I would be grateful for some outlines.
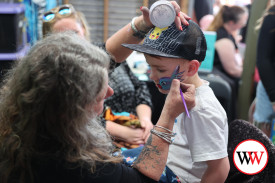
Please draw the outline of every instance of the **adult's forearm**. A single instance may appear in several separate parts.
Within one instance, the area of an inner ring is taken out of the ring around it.
[[[162,173],[165,167],[167,159],[169,147],[169,143],[166,142],[166,141],[159,137],[155,135],[151,134],[141,153],[138,158],[134,163],[134,167],[140,171],[140,172],[149,177],[155,180],[159,180]],[[163,111],[157,124],[158,125],[166,128],[172,130],[174,122],[175,119],[171,119],[166,113],[167,112]],[[168,132],[162,129],[158,129],[158,131],[166,132]]]
[[[106,47],[107,51],[115,57],[116,62],[120,62],[119,63],[125,60],[132,52],[133,51],[129,49],[122,46],[120,45],[124,43],[133,44],[137,44],[141,42],[143,40],[134,36],[133,37],[134,32],[131,27],[131,24],[129,23],[117,32],[106,41]],[[139,16],[135,21],[135,25],[138,30],[140,30],[145,29],[139,25],[141,25],[143,20],[143,16]]]
[[[173,79],[171,87],[169,93],[166,98],[166,100],[162,112],[158,121],[157,125],[162,127],[157,129],[158,133],[166,132],[166,133],[170,134],[170,132],[173,128],[175,119],[178,116],[184,111],[184,107],[180,93],[180,88],[182,89],[183,93],[188,109],[190,109],[195,106],[195,85],[181,84],[179,80]],[[134,163],[134,167],[138,169],[142,173],[147,176],[155,180],[159,180],[160,177],[165,167],[167,159],[169,147],[169,140],[168,142],[162,138],[161,138],[155,134],[151,134],[141,153],[138,158]]]

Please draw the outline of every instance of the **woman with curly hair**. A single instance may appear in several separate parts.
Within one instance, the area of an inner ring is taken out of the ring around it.
[[[23,59],[19,61],[7,77],[1,91],[0,112],[0,183],[24,182],[28,183],[33,182],[67,182],[153,182],[159,178],[165,166],[169,147],[173,135],[170,131],[173,127],[176,116],[183,112],[184,108],[180,94],[180,86],[184,92],[184,96],[189,108],[193,107],[195,103],[194,96],[195,91],[194,86],[188,85],[182,86],[178,80],[173,81],[172,88],[168,96],[160,118],[141,154],[132,167],[128,167],[121,163],[121,157],[112,155],[113,147],[109,136],[97,117],[102,112],[104,100],[113,94],[113,90],[108,86],[108,71],[110,59],[106,52],[82,39],[77,34],[59,33],[47,37],[37,43]]]

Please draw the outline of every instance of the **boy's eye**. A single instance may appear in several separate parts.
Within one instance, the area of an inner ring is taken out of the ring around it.
[[[158,69],[157,68],[158,72],[162,73],[166,71],[164,70]]]

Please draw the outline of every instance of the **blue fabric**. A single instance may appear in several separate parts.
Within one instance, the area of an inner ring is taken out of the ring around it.
[[[260,81],[257,86],[256,97],[256,102],[255,111],[253,115],[255,121],[260,122],[258,123],[265,122],[270,122],[270,117],[274,111],[273,110],[272,105],[267,94],[265,89],[261,81]]]
[[[131,165],[132,165],[135,160],[136,160],[143,148],[143,146],[141,146],[136,148],[125,150],[123,150],[122,153],[124,163],[130,166]]]
[[[159,181],[159,183],[181,183],[181,182],[178,177],[179,176],[176,176],[172,170],[167,166],[166,166],[163,172]]]
[[[126,112],[119,112],[121,113],[117,112],[112,112],[114,115],[119,116],[124,116],[129,117],[130,115],[130,113]]]
[[[140,146],[140,147],[132,149],[124,150],[122,151],[123,159],[124,163],[130,166],[132,165],[135,160],[136,160],[143,148],[143,146]],[[166,166],[164,170],[160,179],[159,183],[179,183],[181,182],[178,177],[178,176],[175,175],[170,168]]]

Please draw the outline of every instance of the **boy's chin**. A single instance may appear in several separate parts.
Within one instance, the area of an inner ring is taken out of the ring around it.
[[[168,94],[169,92],[169,90],[165,90],[158,88],[159,92],[163,94]]]

